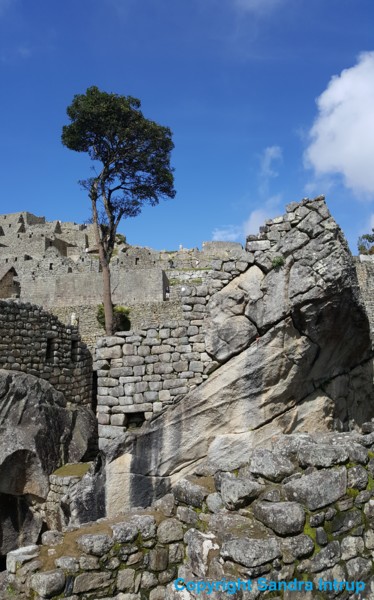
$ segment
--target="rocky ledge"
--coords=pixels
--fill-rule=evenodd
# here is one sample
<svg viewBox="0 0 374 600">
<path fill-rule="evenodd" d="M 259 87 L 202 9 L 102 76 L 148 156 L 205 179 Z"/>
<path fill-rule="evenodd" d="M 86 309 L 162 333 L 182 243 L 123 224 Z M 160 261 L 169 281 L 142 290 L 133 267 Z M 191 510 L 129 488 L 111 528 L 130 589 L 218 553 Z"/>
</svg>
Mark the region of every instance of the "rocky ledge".
<svg viewBox="0 0 374 600">
<path fill-rule="evenodd" d="M 104 519 L 64 533 L 50 531 L 43 534 L 42 546 L 29 546 L 10 553 L 7 558 L 8 580 L 4 598 L 87 600 L 191 600 L 197 598 L 219 600 L 227 597 L 227 591 L 214 589 L 218 582 L 245 582 L 251 589 L 236 591 L 232 587 L 229 596 L 238 599 L 268 599 L 304 600 L 336 598 L 346 600 L 363 598 L 374 600 L 374 422 L 363 424 L 362 432 L 281 435 L 274 438 L 271 449 L 256 449 L 246 455 L 246 461 L 232 462 L 232 471 L 212 470 L 211 464 L 203 463 L 196 472 L 179 481 L 168 494 L 158 500 L 147 510 L 134 509 L 111 520 Z M 338 589 L 329 590 L 335 580 Z M 203 473 L 207 466 L 210 474 Z"/>
</svg>

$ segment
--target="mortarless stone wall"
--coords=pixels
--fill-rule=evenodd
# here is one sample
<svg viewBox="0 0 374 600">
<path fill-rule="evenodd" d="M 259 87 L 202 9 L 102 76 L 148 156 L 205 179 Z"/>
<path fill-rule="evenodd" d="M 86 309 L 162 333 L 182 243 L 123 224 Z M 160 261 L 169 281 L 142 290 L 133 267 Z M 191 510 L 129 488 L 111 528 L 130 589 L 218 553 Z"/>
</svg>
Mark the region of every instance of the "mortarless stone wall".
<svg viewBox="0 0 374 600">
<path fill-rule="evenodd" d="M 76 404 L 90 404 L 92 388 L 92 357 L 86 346 L 80 339 L 77 328 L 65 326 L 53 315 L 34 305 L 11 300 L 0 300 L 0 368 L 21 371 L 46 380 L 58 390 L 63 393 L 67 401 Z"/>
</svg>

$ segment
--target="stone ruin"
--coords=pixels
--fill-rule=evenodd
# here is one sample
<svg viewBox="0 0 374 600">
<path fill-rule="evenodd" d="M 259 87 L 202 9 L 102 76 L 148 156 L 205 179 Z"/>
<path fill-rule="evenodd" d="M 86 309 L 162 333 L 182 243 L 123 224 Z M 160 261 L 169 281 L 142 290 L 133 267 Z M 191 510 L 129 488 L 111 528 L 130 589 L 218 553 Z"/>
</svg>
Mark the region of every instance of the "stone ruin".
<svg viewBox="0 0 374 600">
<path fill-rule="evenodd" d="M 275 581 L 297 579 L 316 583 L 319 578 L 365 582 L 364 596 L 351 588 L 295 593 L 280 589 L 277 598 L 374 598 L 372 576 L 373 430 L 373 354 L 369 320 L 362 301 L 358 281 L 370 314 L 371 264 L 353 260 L 343 234 L 330 215 L 322 197 L 288 205 L 286 215 L 267 222 L 258 236 L 249 236 L 246 247 L 223 245 L 214 259 L 208 244 L 197 257 L 207 253 L 202 268 L 188 254 L 192 274 L 174 287 L 178 318 L 98 340 L 94 366 L 97 379 L 97 411 L 100 453 L 83 459 L 88 463 L 78 472 L 73 465 L 50 475 L 44 494 L 44 521 L 51 530 L 43 535 L 43 547 L 33 545 L 8 554 L 9 588 L 21 598 L 45 598 L 141 600 L 183 600 L 200 597 L 222 599 L 222 592 L 197 594 L 196 590 L 177 590 L 172 582 L 178 576 L 184 580 L 252 579 L 254 589 L 234 592 L 233 598 L 271 598 L 277 590 L 258 590 L 259 577 Z M 175 256 L 169 268 L 186 274 Z M 69 461 L 69 443 L 60 464 Z M 84 526 L 105 516 L 107 520 Z"/>
</svg>

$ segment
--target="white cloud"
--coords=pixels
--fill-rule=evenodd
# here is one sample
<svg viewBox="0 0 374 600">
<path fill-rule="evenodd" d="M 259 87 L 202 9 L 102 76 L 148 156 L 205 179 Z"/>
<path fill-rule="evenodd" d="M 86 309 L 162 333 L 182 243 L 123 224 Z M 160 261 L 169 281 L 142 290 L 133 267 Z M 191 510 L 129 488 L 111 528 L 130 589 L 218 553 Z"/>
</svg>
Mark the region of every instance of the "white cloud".
<svg viewBox="0 0 374 600">
<path fill-rule="evenodd" d="M 282 195 L 276 195 L 269 198 L 264 204 L 263 208 L 259 209 L 254 209 L 243 223 L 239 225 L 230 225 L 214 229 L 212 235 L 212 241 L 233 241 L 244 242 L 245 238 L 251 234 L 256 236 L 259 232 L 259 227 L 265 224 L 265 221 L 273 216 L 276 211 L 278 210 L 279 204 L 282 199 Z"/>
<path fill-rule="evenodd" d="M 258 15 L 265 15 L 271 12 L 279 6 L 285 1 L 283 0 L 234 0 L 236 6 L 243 11 Z"/>
<path fill-rule="evenodd" d="M 310 143 L 304 154 L 305 166 L 313 168 L 317 177 L 336 175 L 342 176 L 345 185 L 357 194 L 366 195 L 374 195 L 374 170 L 373 166 L 374 142 L 374 52 L 365 52 L 359 56 L 357 64 L 350 68 L 343 70 L 340 75 L 334 76 L 330 81 L 326 89 L 317 100 L 318 114 L 309 133 Z"/>
<path fill-rule="evenodd" d="M 269 193 L 269 184 L 271 179 L 276 178 L 279 174 L 276 168 L 282 161 L 283 157 L 282 154 L 282 150 L 280 146 L 275 145 L 266 147 L 261 156 L 259 178 L 259 191 L 262 196 L 267 196 Z"/>
<path fill-rule="evenodd" d="M 214 228 L 212 235 L 212 241 L 240 241 L 243 237 L 243 227 L 241 226 L 228 225 L 221 228 Z"/>
<path fill-rule="evenodd" d="M 279 173 L 274 169 L 274 163 L 279 163 L 282 159 L 282 151 L 281 147 L 275 145 L 265 148 L 263 153 L 261 161 L 261 165 L 260 176 L 266 179 L 277 177 Z"/>
</svg>

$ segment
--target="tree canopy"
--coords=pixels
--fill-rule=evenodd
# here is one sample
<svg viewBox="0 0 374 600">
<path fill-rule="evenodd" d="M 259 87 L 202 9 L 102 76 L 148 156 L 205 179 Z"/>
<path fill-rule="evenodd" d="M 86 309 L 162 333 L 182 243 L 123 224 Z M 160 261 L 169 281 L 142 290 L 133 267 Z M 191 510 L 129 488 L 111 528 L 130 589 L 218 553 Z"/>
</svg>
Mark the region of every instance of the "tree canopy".
<svg viewBox="0 0 374 600">
<path fill-rule="evenodd" d="M 371 234 L 365 234 L 359 237 L 357 245 L 358 245 L 358 250 L 360 254 L 364 254 L 368 255 L 374 254 L 374 227 Z"/>
<path fill-rule="evenodd" d="M 104 292 L 104 304 L 107 333 L 112 333 L 113 309 L 111 298 L 109 265 L 114 249 L 117 228 L 122 218 L 133 217 L 139 214 L 144 204 L 157 205 L 160 199 L 175 196 L 173 170 L 170 164 L 171 152 L 174 146 L 170 129 L 145 118 L 140 109 L 141 103 L 137 98 L 100 91 L 96 86 L 92 86 L 83 94 L 75 95 L 71 104 L 66 110 L 71 123 L 64 126 L 62 132 L 62 143 L 67 147 L 78 152 L 86 152 L 94 162 L 94 175 L 79 182 L 87 190 L 91 202 L 92 216 L 103 274 Z"/>
</svg>

